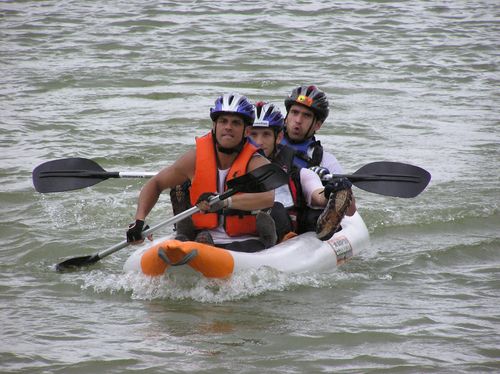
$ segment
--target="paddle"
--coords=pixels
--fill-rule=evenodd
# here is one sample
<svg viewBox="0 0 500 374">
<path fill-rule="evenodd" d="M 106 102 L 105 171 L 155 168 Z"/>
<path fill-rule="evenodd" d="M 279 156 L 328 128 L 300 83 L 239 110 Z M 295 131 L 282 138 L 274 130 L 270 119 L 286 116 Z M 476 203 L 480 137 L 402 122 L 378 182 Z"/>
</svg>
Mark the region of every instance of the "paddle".
<svg viewBox="0 0 500 374">
<path fill-rule="evenodd" d="M 36 191 L 44 193 L 68 191 L 88 187 L 110 178 L 148 178 L 154 176 L 155 172 L 107 172 L 102 167 L 92 160 L 81 158 L 68 158 L 45 162 L 36 167 L 33 171 L 33 181 Z M 430 174 L 425 170 L 416 166 L 397 162 L 382 161 L 368 164 L 364 166 L 351 175 L 327 175 L 321 178 L 325 183 L 333 178 L 343 176 L 348 178 L 355 186 L 370 192 L 388 196 L 403 197 L 415 197 L 424 190 L 430 180 Z"/>
<path fill-rule="evenodd" d="M 366 191 L 383 195 L 406 198 L 411 198 L 416 196 L 422 192 L 428 184 L 431 178 L 430 173 L 419 167 L 404 163 L 384 161 L 369 163 L 362 167 L 351 175 L 343 175 L 328 174 L 322 177 L 323 182 L 327 182 L 332 179 L 338 177 L 346 177 L 357 187 Z"/>
<path fill-rule="evenodd" d="M 50 161 L 39 165 L 34 169 L 32 174 L 33 182 L 36 191 L 44 193 L 68 191 L 79 189 L 91 186 L 110 178 L 146 178 L 154 176 L 157 173 L 147 172 L 108 172 L 95 162 L 91 160 L 82 158 L 68 158 Z"/>
<path fill-rule="evenodd" d="M 274 164 L 267 164 L 252 171 L 246 174 L 228 181 L 228 190 L 221 194 L 213 197 L 208 204 L 212 205 L 219 201 L 224 200 L 239 192 L 252 193 L 263 192 L 272 190 L 288 182 L 288 176 L 280 167 Z M 93 264 L 105 257 L 117 251 L 130 245 L 130 243 L 125 240 L 107 249 L 92 255 L 83 256 L 71 258 L 61 262 L 56 265 L 56 270 L 61 271 Z M 143 231 L 142 235 L 144 239 L 150 234 L 162 227 L 167 225 L 176 223 L 200 211 L 196 206 L 195 206 L 151 227 L 147 230 Z"/>
</svg>

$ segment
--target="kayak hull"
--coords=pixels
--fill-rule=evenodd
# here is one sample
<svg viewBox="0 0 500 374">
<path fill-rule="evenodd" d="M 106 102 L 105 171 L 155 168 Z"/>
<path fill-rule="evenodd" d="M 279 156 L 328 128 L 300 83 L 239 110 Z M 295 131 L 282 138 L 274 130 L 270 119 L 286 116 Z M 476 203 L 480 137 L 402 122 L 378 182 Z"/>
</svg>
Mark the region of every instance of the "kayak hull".
<svg viewBox="0 0 500 374">
<path fill-rule="evenodd" d="M 299 235 L 260 252 L 251 253 L 237 252 L 194 242 L 181 242 L 167 237 L 161 238 L 139 248 L 129 257 L 124 265 L 124 272 L 139 272 L 151 276 L 159 276 L 180 267 L 188 267 L 208 278 L 226 278 L 235 273 L 249 269 L 256 269 L 266 266 L 288 273 L 315 272 L 329 272 L 359 253 L 369 246 L 369 234 L 366 226 L 361 216 L 356 212 L 353 216 L 344 218 L 342 222 L 342 230 L 334 234 L 332 238 L 326 241 L 317 240 L 315 233 L 310 232 Z M 160 258 L 159 251 L 163 251 Z"/>
</svg>

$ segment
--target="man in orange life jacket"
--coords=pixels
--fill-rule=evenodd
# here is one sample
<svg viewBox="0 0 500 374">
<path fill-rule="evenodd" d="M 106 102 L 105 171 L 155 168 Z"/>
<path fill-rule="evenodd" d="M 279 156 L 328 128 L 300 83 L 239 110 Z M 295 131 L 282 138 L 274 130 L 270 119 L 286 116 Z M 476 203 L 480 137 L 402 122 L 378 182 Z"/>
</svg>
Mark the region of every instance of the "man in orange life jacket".
<svg viewBox="0 0 500 374">
<path fill-rule="evenodd" d="M 339 179 L 325 188 L 319 176 L 313 171 L 307 168 L 300 168 L 293 164 L 295 152 L 292 148 L 280 143 L 283 138 L 284 120 L 282 115 L 278 108 L 272 104 L 258 101 L 255 106 L 256 118 L 252 126 L 247 127 L 246 134 L 253 142 L 261 148 L 267 158 L 281 167 L 290 175 L 290 183 L 275 190 L 275 202 L 271 214 L 276 224 L 277 237 L 280 242 L 284 236 L 291 231 L 302 233 L 305 227 L 314 227 L 316 222 L 306 224 L 301 221 L 310 217 L 304 212 L 312 209 L 318 212 L 316 218 L 321 214 L 328 220 L 329 210 L 333 204 L 328 204 L 330 196 L 334 198 L 337 191 L 351 186 L 350 182 L 344 178 Z M 331 237 L 339 226 L 333 225 L 325 233 L 322 229 L 320 239 L 326 240 Z M 340 212 L 342 216 L 346 212 Z"/>
<path fill-rule="evenodd" d="M 243 96 L 236 94 L 226 94 L 217 98 L 214 107 L 209 111 L 213 122 L 212 131 L 204 136 L 196 139 L 196 148 L 189 151 L 146 183 L 140 194 L 134 223 L 129 226 L 126 239 L 130 242 L 142 242 L 141 233 L 146 229 L 144 220 L 156 203 L 162 191 L 191 181 L 190 195 L 191 205 L 197 205 L 203 212 L 192 215 L 193 224 L 197 232 L 196 240 L 234 250 L 248 252 L 257 251 L 265 248 L 265 244 L 260 241 L 257 234 L 255 215 L 249 214 L 253 211 L 271 207 L 274 201 L 274 191 L 255 193 L 240 193 L 210 206 L 208 202 L 211 196 L 223 192 L 226 188 L 225 182 L 269 163 L 267 159 L 256 152 L 258 148 L 248 142 L 245 136 L 245 128 L 254 122 L 254 106 Z"/>
<path fill-rule="evenodd" d="M 326 174 L 344 174 L 340 164 L 333 154 L 324 151 L 320 141 L 315 138 L 315 134 L 321 127 L 328 116 L 329 112 L 329 103 L 325 93 L 313 85 L 309 86 L 304 86 L 295 87 L 291 93 L 284 101 L 287 112 L 285 120 L 285 134 L 281 143 L 293 148 L 296 152 L 293 162 L 296 166 L 310 168 L 316 172 L 320 177 Z M 354 196 L 353 195 L 350 205 L 345 215 L 351 216 L 356 212 L 356 208 Z M 311 217 L 308 221 L 313 222 L 315 217 Z"/>
</svg>

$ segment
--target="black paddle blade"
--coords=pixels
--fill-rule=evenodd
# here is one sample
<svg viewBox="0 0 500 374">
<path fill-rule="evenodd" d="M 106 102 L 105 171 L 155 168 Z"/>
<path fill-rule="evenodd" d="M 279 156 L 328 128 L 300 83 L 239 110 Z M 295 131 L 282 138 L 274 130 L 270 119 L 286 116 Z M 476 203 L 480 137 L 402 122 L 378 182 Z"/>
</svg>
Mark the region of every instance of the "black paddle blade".
<svg viewBox="0 0 500 374">
<path fill-rule="evenodd" d="M 273 190 L 282 185 L 288 183 L 288 176 L 278 165 L 270 163 L 260 167 L 248 173 L 236 178 L 229 180 L 227 183 L 228 188 L 240 192 L 255 193 Z"/>
<path fill-rule="evenodd" d="M 56 271 L 61 272 L 78 269 L 79 267 L 92 265 L 100 260 L 100 256 L 96 254 L 94 255 L 90 255 L 71 258 L 61 262 L 56 265 Z"/>
<path fill-rule="evenodd" d="M 39 192 L 43 193 L 58 192 L 74 190 L 94 185 L 110 177 L 112 173 L 108 173 L 100 166 L 92 160 L 81 158 L 65 158 L 46 162 L 38 166 L 34 169 L 32 174 L 34 187 Z"/>
<path fill-rule="evenodd" d="M 383 161 L 367 164 L 350 176 L 346 176 L 357 187 L 367 191 L 387 196 L 410 198 L 417 196 L 425 189 L 430 181 L 431 177 L 430 173 L 424 169 L 413 165 L 396 162 Z"/>
</svg>

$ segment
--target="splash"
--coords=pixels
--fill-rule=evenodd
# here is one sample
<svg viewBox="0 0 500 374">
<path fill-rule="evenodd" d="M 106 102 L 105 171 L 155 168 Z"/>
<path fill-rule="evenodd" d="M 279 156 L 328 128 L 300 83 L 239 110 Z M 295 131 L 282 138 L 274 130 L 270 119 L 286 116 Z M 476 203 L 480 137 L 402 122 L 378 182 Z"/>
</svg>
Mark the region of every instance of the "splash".
<svg viewBox="0 0 500 374">
<path fill-rule="evenodd" d="M 340 281 L 357 275 L 337 271 L 332 273 L 310 274 L 312 273 L 292 274 L 284 273 L 268 267 L 241 272 L 234 275 L 229 279 L 209 279 L 196 274 L 166 274 L 160 277 L 149 277 L 139 273 L 108 274 L 108 272 L 94 271 L 82 277 L 83 282 L 82 289 L 90 289 L 98 293 L 129 293 L 132 299 L 141 300 L 191 300 L 203 303 L 219 303 L 244 299 L 264 294 L 268 292 L 291 290 L 298 287 L 310 287 L 315 288 L 330 287 Z"/>
</svg>

